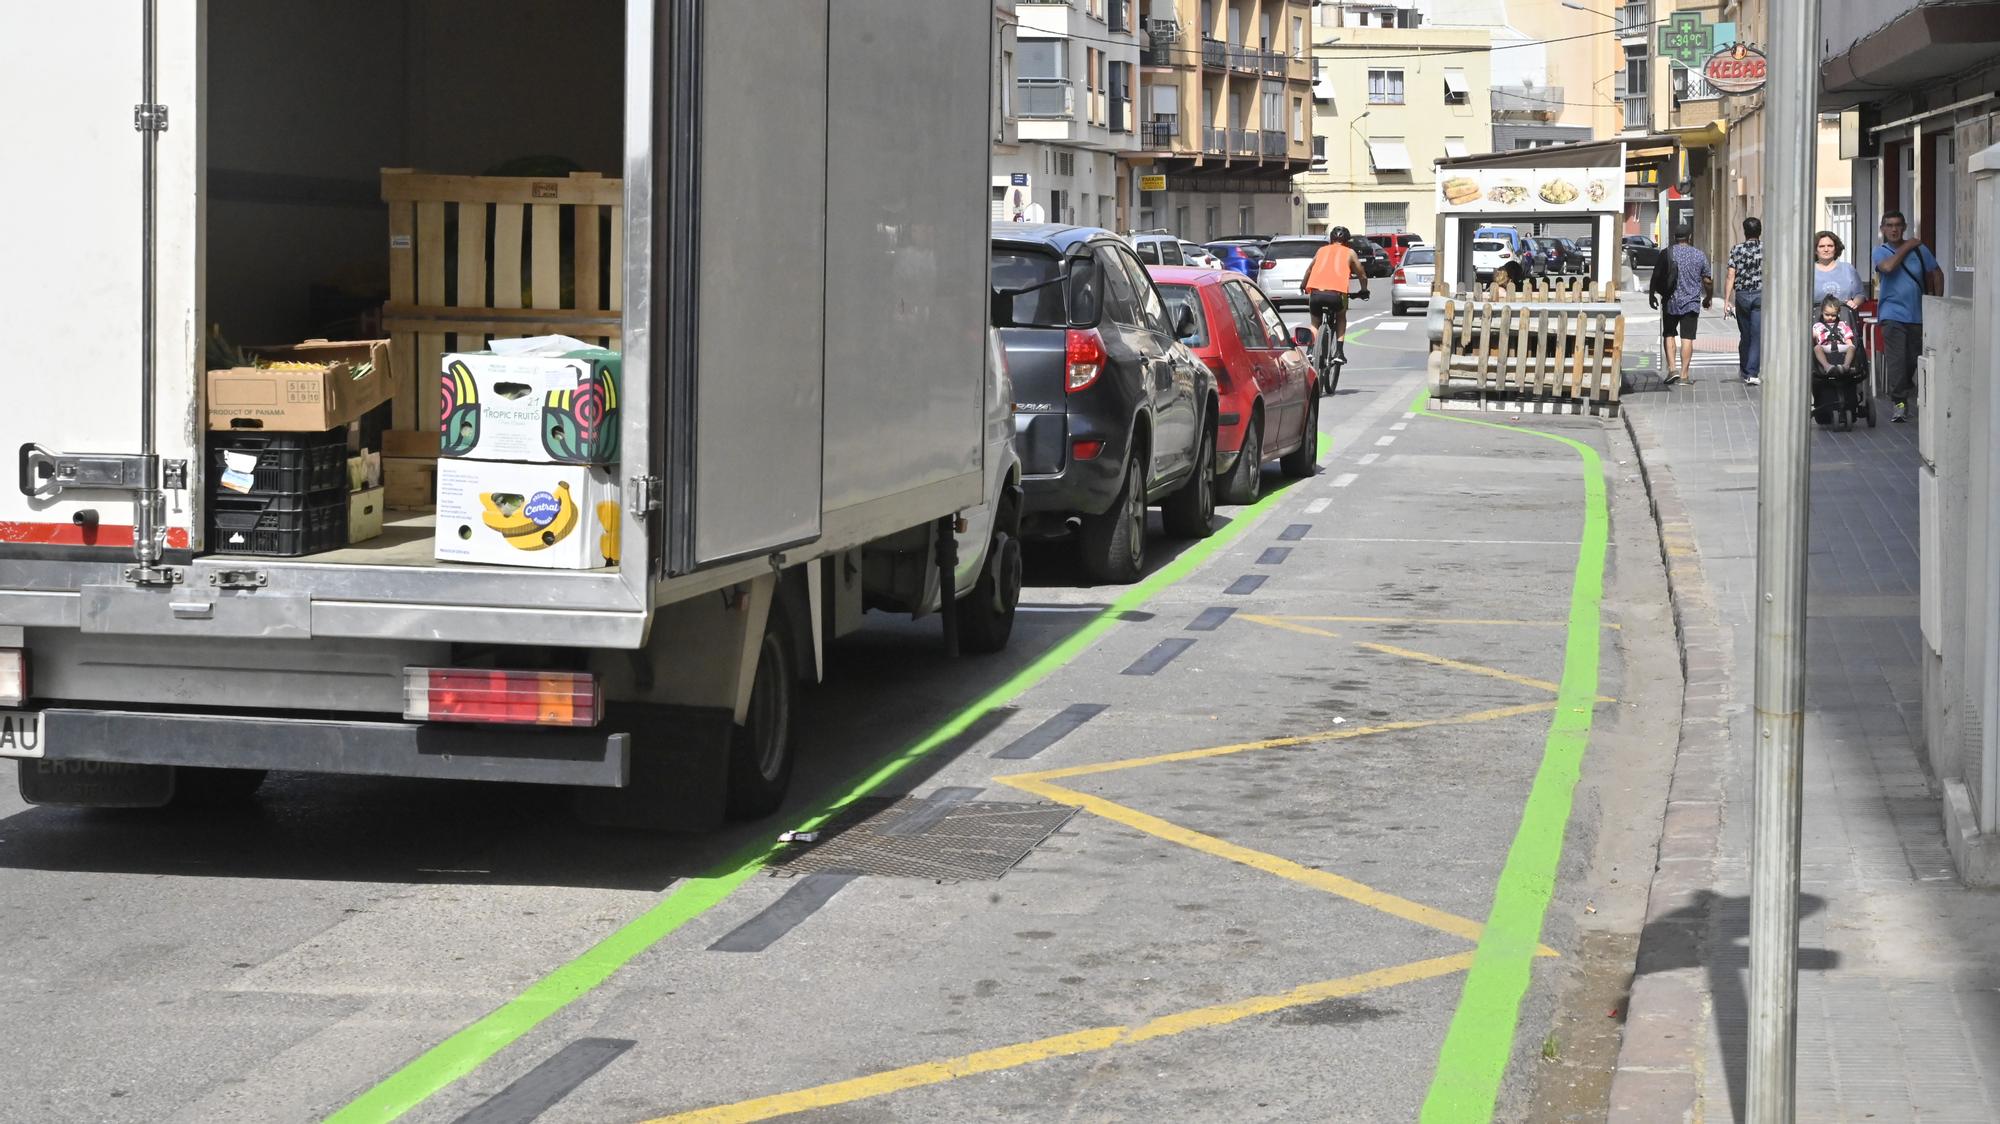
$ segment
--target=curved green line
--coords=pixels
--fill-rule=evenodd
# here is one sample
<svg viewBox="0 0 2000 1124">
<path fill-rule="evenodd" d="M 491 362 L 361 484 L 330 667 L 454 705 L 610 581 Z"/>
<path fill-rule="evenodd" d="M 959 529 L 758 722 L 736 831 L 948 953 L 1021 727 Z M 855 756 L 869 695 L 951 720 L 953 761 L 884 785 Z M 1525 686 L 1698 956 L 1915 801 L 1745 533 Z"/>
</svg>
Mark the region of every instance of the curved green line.
<svg viewBox="0 0 2000 1124">
<path fill-rule="evenodd" d="M 506 1003 L 422 1054 L 327 1118 L 328 1124 L 378 1124 L 396 1119 L 467 1074 L 572 1002 L 604 983 L 612 974 L 683 925 L 709 910 L 769 863 L 782 846 L 768 841 L 757 843 L 722 861 L 708 873 L 682 881 L 663 900 L 570 962 L 561 965 Z M 1288 491 L 1280 488 L 1238 512 L 1228 524 L 1125 592 L 1079 630 L 931 732 L 861 775 L 845 793 L 817 807 L 798 827 L 807 831 L 826 822 L 842 809 L 875 791 L 899 772 L 958 736 L 992 711 L 1008 703 L 1075 659 L 1118 623 L 1120 617 L 1186 577 L 1224 545 L 1240 535 Z"/>
<path fill-rule="evenodd" d="M 1531 981 L 1531 968 L 1553 892 L 1575 788 L 1590 735 L 1598 691 L 1600 618 L 1608 537 L 1605 476 L 1599 453 L 1584 443 L 1557 434 L 1430 412 L 1428 389 L 1411 404 L 1417 415 L 1534 436 L 1570 446 L 1582 460 L 1585 507 L 1583 535 L 1574 572 L 1557 708 L 1546 738 L 1544 753 L 1503 868 L 1473 962 L 1443 1044 L 1420 1119 L 1428 1124 L 1490 1121 L 1512 1052 L 1523 998 Z"/>
</svg>

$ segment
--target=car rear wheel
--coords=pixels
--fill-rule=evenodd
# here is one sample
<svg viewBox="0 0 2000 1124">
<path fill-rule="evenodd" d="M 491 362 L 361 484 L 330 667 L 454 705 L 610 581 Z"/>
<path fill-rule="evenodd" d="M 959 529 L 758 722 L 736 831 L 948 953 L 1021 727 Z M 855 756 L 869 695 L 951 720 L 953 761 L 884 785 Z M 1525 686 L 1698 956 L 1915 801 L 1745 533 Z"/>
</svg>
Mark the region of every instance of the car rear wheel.
<svg viewBox="0 0 2000 1124">
<path fill-rule="evenodd" d="M 1082 560 L 1085 571 L 1093 581 L 1114 584 L 1131 584 L 1139 579 L 1144 569 L 1146 501 L 1141 451 L 1136 448 L 1127 461 L 1123 486 L 1107 512 L 1083 519 L 1081 539 Z"/>
<path fill-rule="evenodd" d="M 1222 486 L 1221 497 L 1223 502 L 1238 505 L 1252 504 L 1260 497 L 1262 478 L 1262 413 L 1253 413 L 1243 432 L 1242 445 L 1235 464 Z"/>
<path fill-rule="evenodd" d="M 1162 507 L 1163 525 L 1169 534 L 1179 538 L 1202 539 L 1212 534 L 1215 509 L 1215 489 L 1216 435 L 1212 426 L 1204 429 L 1193 472 L 1183 486 L 1168 497 Z"/>
<path fill-rule="evenodd" d="M 1312 477 L 1317 470 L 1319 442 L 1319 398 L 1315 394 L 1309 404 L 1304 433 L 1299 447 L 1279 460 L 1281 471 L 1290 479 L 1302 479 Z"/>
</svg>

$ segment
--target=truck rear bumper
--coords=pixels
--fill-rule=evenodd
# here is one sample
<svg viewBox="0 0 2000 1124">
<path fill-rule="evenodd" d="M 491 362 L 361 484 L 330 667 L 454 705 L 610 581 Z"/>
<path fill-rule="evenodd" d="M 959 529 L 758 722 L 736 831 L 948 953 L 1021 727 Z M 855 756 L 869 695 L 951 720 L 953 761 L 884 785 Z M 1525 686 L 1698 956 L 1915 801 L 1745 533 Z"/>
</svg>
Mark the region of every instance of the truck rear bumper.
<svg viewBox="0 0 2000 1124">
<path fill-rule="evenodd" d="M 43 710 L 43 760 L 270 770 L 510 782 L 617 788 L 629 783 L 631 734 L 603 728 L 579 730 L 280 718 L 275 717 L 164 713 L 51 707 Z"/>
</svg>

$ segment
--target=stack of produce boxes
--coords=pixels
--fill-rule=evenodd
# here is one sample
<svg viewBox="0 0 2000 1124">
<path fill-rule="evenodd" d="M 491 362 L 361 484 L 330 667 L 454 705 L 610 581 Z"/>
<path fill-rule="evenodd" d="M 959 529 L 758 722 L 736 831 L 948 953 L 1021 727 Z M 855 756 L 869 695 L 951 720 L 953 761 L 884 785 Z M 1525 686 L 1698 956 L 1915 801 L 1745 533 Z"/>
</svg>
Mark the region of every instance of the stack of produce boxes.
<svg viewBox="0 0 2000 1124">
<path fill-rule="evenodd" d="M 619 354 L 567 344 L 523 354 L 456 353 L 443 358 L 441 428 L 437 474 L 436 556 L 439 560 L 579 570 L 611 565 L 618 557 L 619 499 L 615 465 L 618 454 Z"/>
<path fill-rule="evenodd" d="M 211 370 L 208 375 L 210 549 L 223 554 L 302 556 L 337 549 L 350 542 L 350 423 L 388 399 L 391 388 L 388 341 L 315 341 L 282 349 L 259 349 L 233 366 Z"/>
</svg>

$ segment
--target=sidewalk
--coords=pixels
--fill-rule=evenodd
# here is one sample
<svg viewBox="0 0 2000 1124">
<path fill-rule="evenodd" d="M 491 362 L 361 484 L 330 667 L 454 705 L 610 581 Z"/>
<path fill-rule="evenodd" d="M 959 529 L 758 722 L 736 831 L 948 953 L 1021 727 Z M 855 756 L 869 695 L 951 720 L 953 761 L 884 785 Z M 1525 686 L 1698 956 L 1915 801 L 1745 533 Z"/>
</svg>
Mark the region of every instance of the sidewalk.
<svg viewBox="0 0 2000 1124">
<path fill-rule="evenodd" d="M 1919 756 L 1921 638 L 1918 625 L 1917 424 L 1890 425 L 1813 433 L 1797 1117 L 1801 1121 L 1992 1121 L 2000 1113 L 2000 896 L 1960 887 L 1944 844 L 1939 800 Z M 1742 1117 L 1747 980 L 1758 410 L 1761 392 L 1735 380 L 1735 323 L 1712 309 L 1702 326 L 1695 387 L 1665 388 L 1639 358 L 1657 350 L 1658 322 L 1641 295 L 1627 295 L 1630 387 L 1623 400 L 1660 524 L 1682 645 L 1686 684 L 1676 769 L 1612 1094 L 1612 1119 L 1635 1121 L 1730 1120 Z M 1783 373 L 1765 371 L 1766 388 Z"/>
</svg>

